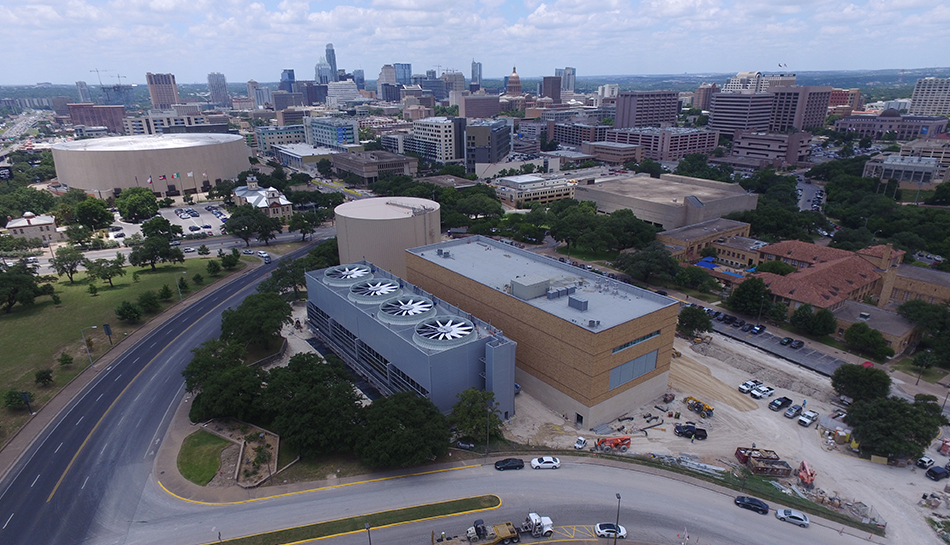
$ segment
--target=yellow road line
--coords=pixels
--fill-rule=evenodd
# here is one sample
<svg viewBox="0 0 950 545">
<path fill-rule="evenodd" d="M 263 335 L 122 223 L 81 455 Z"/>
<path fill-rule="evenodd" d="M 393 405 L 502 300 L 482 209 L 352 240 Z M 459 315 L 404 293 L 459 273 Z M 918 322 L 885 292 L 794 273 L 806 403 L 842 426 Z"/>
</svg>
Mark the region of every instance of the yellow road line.
<svg viewBox="0 0 950 545">
<path fill-rule="evenodd" d="M 191 503 L 202 505 L 218 506 L 243 504 L 272 499 L 297 495 L 306 493 L 315 492 L 357 485 L 431 474 L 466 469 L 481 467 L 481 464 L 442 469 L 403 475 L 372 479 L 350 483 L 337 484 L 318 488 L 280 494 L 258 498 L 229 502 L 207 502 L 185 498 L 174 493 L 169 490 L 158 480 L 158 484 L 165 492 L 179 500 Z"/>
</svg>

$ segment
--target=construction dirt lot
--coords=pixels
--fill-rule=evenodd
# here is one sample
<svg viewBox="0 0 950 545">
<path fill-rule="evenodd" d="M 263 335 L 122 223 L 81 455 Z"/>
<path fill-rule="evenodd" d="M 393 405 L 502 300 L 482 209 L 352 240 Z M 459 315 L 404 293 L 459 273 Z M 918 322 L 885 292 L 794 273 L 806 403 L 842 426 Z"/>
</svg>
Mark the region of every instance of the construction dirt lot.
<svg viewBox="0 0 950 545">
<path fill-rule="evenodd" d="M 677 399 L 668 404 L 656 401 L 657 405 L 682 414 L 679 420 L 668 418 L 668 411 L 659 411 L 653 404 L 631 410 L 626 416 L 636 418 L 632 421 L 612 422 L 615 429 L 623 425 L 633 441 L 628 454 L 691 455 L 703 463 L 721 467 L 737 464 L 735 448 L 753 446 L 774 451 L 794 469 L 804 458 L 816 472 L 815 490 L 862 509 L 864 505 L 880 521 L 887 523 L 887 542 L 899 544 L 942 543 L 925 519 L 933 514 L 950 516 L 946 507 L 929 508 L 919 505 L 922 495 L 945 490 L 942 483 L 936 483 L 924 477 L 924 471 L 915 468 L 886 466 L 861 459 L 849 451 L 848 444 L 838 445 L 822 436 L 815 425 L 806 428 L 767 407 L 771 400 L 784 396 L 791 398 L 796 405 L 807 399 L 806 408 L 824 415 L 835 415 L 840 409 L 831 404 L 834 395 L 828 378 L 735 340 L 714 333 L 710 344 L 693 345 L 677 337 L 675 346 L 683 355 L 672 360 L 670 386 Z M 506 425 L 506 436 L 521 443 L 570 449 L 578 436 L 596 440 L 597 436 L 589 430 L 580 430 L 530 396 L 530 391 L 516 397 L 517 415 Z M 776 388 L 773 397 L 758 400 L 739 392 L 737 386 L 752 377 Z M 708 440 L 692 442 L 673 433 L 674 424 L 689 420 L 707 429 Z M 715 407 L 714 415 L 705 419 L 687 409 L 682 400 L 688 395 L 698 398 Z M 664 423 L 646 433 L 632 431 L 649 425 L 644 417 L 648 413 L 659 417 Z M 932 446 L 927 453 L 942 465 L 947 461 Z M 797 484 L 797 477 L 777 479 L 785 485 Z"/>
</svg>

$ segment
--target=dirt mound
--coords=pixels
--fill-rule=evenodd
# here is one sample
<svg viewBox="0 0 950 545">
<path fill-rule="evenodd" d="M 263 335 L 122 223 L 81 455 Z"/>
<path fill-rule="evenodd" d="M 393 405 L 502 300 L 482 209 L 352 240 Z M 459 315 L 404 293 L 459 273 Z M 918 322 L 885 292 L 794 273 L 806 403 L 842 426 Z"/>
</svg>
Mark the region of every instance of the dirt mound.
<svg viewBox="0 0 950 545">
<path fill-rule="evenodd" d="M 749 397 L 742 394 L 732 385 L 728 385 L 714 377 L 708 368 L 684 354 L 682 357 L 672 359 L 670 375 L 670 386 L 686 395 L 695 397 L 714 407 L 718 404 L 726 404 L 740 411 L 750 411 L 757 408 L 756 403 Z"/>
</svg>

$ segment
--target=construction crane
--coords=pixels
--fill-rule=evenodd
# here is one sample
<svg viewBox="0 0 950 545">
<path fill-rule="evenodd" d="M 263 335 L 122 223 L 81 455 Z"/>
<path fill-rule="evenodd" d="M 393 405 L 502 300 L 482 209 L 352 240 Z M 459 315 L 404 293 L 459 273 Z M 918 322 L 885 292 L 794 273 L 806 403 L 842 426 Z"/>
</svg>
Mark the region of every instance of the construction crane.
<svg viewBox="0 0 950 545">
<path fill-rule="evenodd" d="M 798 478 L 805 489 L 812 489 L 814 486 L 814 481 L 817 474 L 816 470 L 811 469 L 807 461 L 803 460 L 802 461 L 798 470 Z"/>
<path fill-rule="evenodd" d="M 96 69 L 89 70 L 89 72 L 93 72 L 97 73 L 98 80 L 100 85 L 100 89 L 103 85 L 103 84 L 101 80 L 101 72 L 110 72 L 110 70 L 102 69 L 94 68 Z"/>
<path fill-rule="evenodd" d="M 117 74 L 116 75 L 112 76 L 117 78 L 117 84 L 121 84 L 121 80 L 122 78 L 127 79 L 127 77 L 123 75 Z"/>
</svg>

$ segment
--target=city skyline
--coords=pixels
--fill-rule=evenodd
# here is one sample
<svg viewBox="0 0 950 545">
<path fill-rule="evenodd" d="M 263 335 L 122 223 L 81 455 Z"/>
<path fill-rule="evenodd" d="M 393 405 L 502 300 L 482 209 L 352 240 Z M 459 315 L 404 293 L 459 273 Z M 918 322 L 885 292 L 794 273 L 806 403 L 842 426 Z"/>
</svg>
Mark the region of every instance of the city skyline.
<svg viewBox="0 0 950 545">
<path fill-rule="evenodd" d="M 99 81 L 92 69 L 101 69 L 102 82 L 143 83 L 145 72 L 175 73 L 180 83 L 202 83 L 209 72 L 222 72 L 230 81 L 277 80 L 283 68 L 292 67 L 300 74 L 312 74 L 328 43 L 334 43 L 338 67 L 376 74 L 384 63 L 409 62 L 418 74 L 437 67 L 467 71 L 473 57 L 483 63 L 485 78 L 501 78 L 515 66 L 528 78 L 554 74 L 555 67 L 577 66 L 578 76 L 755 71 L 833 70 L 934 67 L 947 64 L 941 48 L 934 47 L 931 36 L 940 35 L 950 21 L 950 8 L 939 0 L 803 0 L 792 6 L 781 0 L 612 0 L 593 6 L 573 0 L 538 1 L 474 0 L 458 3 L 441 0 L 354 0 L 335 2 L 233 0 L 226 4 L 204 0 L 133 0 L 116 9 L 112 0 L 39 0 L 31 3 L 0 5 L 0 14 L 5 22 L 5 69 L 0 76 L 0 84 L 13 85 L 49 82 Z"/>
</svg>

